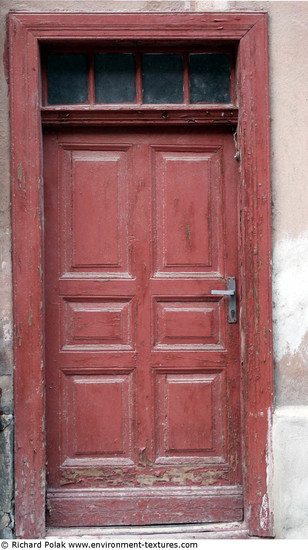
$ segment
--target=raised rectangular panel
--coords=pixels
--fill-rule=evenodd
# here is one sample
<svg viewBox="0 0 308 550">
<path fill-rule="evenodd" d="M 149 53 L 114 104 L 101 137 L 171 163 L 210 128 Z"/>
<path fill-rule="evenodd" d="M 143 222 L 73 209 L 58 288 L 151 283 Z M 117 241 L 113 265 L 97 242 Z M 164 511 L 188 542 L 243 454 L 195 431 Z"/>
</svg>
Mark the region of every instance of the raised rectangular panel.
<svg viewBox="0 0 308 550">
<path fill-rule="evenodd" d="M 72 167 L 73 202 L 73 266 L 78 267 L 94 265 L 118 267 L 120 258 L 118 242 L 119 230 L 119 165 L 120 154 L 113 152 L 95 152 L 90 155 L 81 156 L 74 153 Z"/>
<path fill-rule="evenodd" d="M 168 430 L 166 450 L 171 453 L 178 453 L 190 451 L 201 452 L 205 452 L 213 449 L 213 400 L 211 383 L 207 380 L 201 379 L 192 380 L 186 379 L 178 380 L 177 378 L 169 379 L 166 387 L 168 404 L 167 406 Z"/>
<path fill-rule="evenodd" d="M 157 461 L 166 463 L 183 458 L 208 459 L 211 463 L 214 457 L 217 462 L 223 462 L 225 430 L 222 413 L 222 386 L 224 382 L 223 370 L 215 373 L 158 374 L 157 379 L 156 412 L 157 416 Z"/>
<path fill-rule="evenodd" d="M 61 344 L 64 349 L 103 349 L 112 350 L 133 349 L 134 343 L 133 320 L 133 301 L 130 299 L 102 299 L 98 298 L 90 299 L 64 298 L 61 304 Z"/>
<path fill-rule="evenodd" d="M 131 408 L 132 398 L 131 375 L 63 375 L 64 379 L 63 428 L 63 459 L 68 465 L 69 459 L 102 458 L 109 459 L 130 458 L 131 436 Z"/>
<path fill-rule="evenodd" d="M 220 240 L 219 218 L 221 207 L 218 200 L 221 192 L 221 163 L 217 154 L 218 149 L 209 152 L 206 148 L 192 148 L 188 149 L 159 151 L 154 149 L 153 179 L 155 214 L 155 234 L 154 253 L 156 274 L 169 272 L 184 273 L 211 272 L 218 269 L 219 244 Z"/>
<path fill-rule="evenodd" d="M 66 246 L 64 271 L 110 272 L 125 273 L 129 272 L 128 265 L 128 190 L 130 178 L 128 164 L 128 150 L 95 150 L 74 150 L 69 153 L 70 159 L 64 173 L 65 193 L 65 212 L 62 224 L 62 231 Z"/>
<path fill-rule="evenodd" d="M 223 347 L 223 337 L 221 323 L 221 300 L 213 301 L 207 301 L 203 299 L 158 300 L 154 304 L 154 347 L 159 348 L 178 349 L 176 348 L 214 349 Z"/>
</svg>

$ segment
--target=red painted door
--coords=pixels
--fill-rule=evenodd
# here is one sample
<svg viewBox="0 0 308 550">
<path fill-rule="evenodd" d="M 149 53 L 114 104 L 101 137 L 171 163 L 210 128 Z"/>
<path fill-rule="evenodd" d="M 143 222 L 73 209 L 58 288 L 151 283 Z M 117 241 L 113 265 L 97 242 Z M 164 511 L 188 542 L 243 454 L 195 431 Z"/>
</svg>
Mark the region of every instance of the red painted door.
<svg viewBox="0 0 308 550">
<path fill-rule="evenodd" d="M 213 289 L 227 290 L 227 277 L 238 277 L 238 249 L 237 168 L 231 131 L 189 128 L 140 128 L 45 131 L 44 141 L 46 316 L 46 333 L 48 520 L 50 525 L 81 526 L 237 521 L 243 518 L 240 431 L 240 369 L 238 323 L 228 323 L 228 298 L 210 294 Z"/>
</svg>

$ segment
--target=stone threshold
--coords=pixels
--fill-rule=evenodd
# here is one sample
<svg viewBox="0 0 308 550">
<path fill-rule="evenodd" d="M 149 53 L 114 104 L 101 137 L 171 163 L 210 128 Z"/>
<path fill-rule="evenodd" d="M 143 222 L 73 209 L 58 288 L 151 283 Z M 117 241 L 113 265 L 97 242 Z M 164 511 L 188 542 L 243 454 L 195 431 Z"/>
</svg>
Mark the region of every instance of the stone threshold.
<svg viewBox="0 0 308 550">
<path fill-rule="evenodd" d="M 61 527 L 48 527 L 46 530 L 46 539 L 55 538 L 111 538 L 124 537 L 155 538 L 159 539 L 163 538 L 172 539 L 176 538 L 189 539 L 193 538 L 212 539 L 246 539 L 250 538 L 246 523 L 213 523 L 193 524 L 140 526 L 110 527 L 69 527 L 65 528 Z"/>
</svg>

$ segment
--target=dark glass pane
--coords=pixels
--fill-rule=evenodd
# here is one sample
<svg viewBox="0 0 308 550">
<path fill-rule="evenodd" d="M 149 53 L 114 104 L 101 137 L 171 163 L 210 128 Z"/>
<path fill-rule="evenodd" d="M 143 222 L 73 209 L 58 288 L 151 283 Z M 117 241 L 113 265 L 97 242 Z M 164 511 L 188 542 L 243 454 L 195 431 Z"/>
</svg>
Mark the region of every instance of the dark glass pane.
<svg viewBox="0 0 308 550">
<path fill-rule="evenodd" d="M 136 77 L 135 79 L 136 67 L 135 54 L 129 53 L 100 53 L 95 55 L 95 77 L 96 103 L 131 103 L 135 101 L 136 95 Z"/>
<path fill-rule="evenodd" d="M 183 56 L 179 54 L 142 54 L 142 61 L 143 95 L 143 103 L 183 103 L 184 98 L 183 85 Z"/>
<path fill-rule="evenodd" d="M 210 103 L 230 103 L 230 57 L 226 54 L 189 54 L 190 85 L 190 102 L 193 103 L 205 102 Z"/>
<path fill-rule="evenodd" d="M 88 83 L 87 56 L 82 54 L 49 54 L 47 57 L 48 96 L 48 104 L 74 104 L 83 103 L 88 100 Z"/>
</svg>

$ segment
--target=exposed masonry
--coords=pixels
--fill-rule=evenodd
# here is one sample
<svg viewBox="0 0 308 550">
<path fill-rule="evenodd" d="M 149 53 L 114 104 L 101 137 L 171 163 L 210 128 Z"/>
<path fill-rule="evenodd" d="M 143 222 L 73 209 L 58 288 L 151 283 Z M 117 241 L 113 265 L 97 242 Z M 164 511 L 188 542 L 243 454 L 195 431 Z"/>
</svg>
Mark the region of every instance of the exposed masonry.
<svg viewBox="0 0 308 550">
<path fill-rule="evenodd" d="M 13 414 L 12 377 L 13 360 L 12 347 L 12 324 L 9 317 L 8 309 L 5 308 L 6 300 L 5 291 L 9 285 L 9 279 L 4 277 L 2 283 L 0 293 L 0 301 L 2 306 L 0 312 L 1 321 L 0 324 L 0 538 L 8 539 L 13 538 L 14 520 L 13 492 L 14 486 L 13 453 Z M 2 269 L 6 272 L 7 263 L 2 260 L 1 265 Z M 2 258 L 5 253 L 2 245 L 0 252 Z"/>
<path fill-rule="evenodd" d="M 0 416 L 0 481 L 1 479 L 0 488 L 0 538 L 8 539 L 13 537 L 14 520 L 13 519 L 13 504 L 12 500 L 13 490 L 13 466 L 12 462 L 13 450 L 13 416 L 10 414 L 4 414 Z"/>
</svg>

